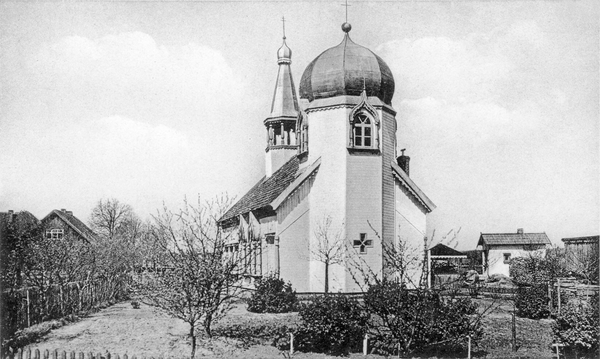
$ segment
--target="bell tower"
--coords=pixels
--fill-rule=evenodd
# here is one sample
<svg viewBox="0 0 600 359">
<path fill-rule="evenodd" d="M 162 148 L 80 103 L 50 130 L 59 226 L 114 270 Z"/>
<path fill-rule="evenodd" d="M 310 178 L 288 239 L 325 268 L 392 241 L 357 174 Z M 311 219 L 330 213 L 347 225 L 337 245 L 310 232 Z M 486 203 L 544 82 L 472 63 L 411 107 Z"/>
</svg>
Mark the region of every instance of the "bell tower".
<svg viewBox="0 0 600 359">
<path fill-rule="evenodd" d="M 277 61 L 279 68 L 271 108 L 270 115 L 263 121 L 267 131 L 266 163 L 266 176 L 269 177 L 298 152 L 299 142 L 297 138 L 296 127 L 299 112 L 298 102 L 290 68 L 292 52 L 286 43 L 285 26 L 283 27 L 283 43 L 277 52 Z"/>
</svg>

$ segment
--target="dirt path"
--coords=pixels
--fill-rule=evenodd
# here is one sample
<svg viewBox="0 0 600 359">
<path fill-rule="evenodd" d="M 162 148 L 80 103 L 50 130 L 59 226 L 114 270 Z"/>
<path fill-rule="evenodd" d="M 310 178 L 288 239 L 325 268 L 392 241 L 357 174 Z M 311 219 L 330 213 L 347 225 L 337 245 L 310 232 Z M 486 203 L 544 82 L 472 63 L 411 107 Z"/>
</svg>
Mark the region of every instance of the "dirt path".
<svg viewBox="0 0 600 359">
<path fill-rule="evenodd" d="M 110 352 L 112 356 L 128 354 L 130 359 L 135 354 L 139 359 L 142 357 L 189 358 L 191 350 L 191 343 L 187 336 L 189 326 L 181 320 L 172 318 L 155 308 L 142 304 L 139 309 L 134 309 L 128 301 L 113 305 L 79 321 L 53 330 L 40 341 L 25 348 L 38 349 L 42 352 L 46 350 L 73 351 L 86 353 L 90 352 L 103 354 Z M 209 339 L 199 339 L 196 357 L 249 359 L 254 358 L 282 358 L 280 351 L 272 346 L 258 345 L 244 349 L 237 340 L 222 338 Z M 236 317 L 242 317 L 246 321 L 256 319 L 257 314 L 247 312 L 243 304 L 229 312 L 228 320 L 236 320 Z M 298 358 L 331 358 L 320 354 L 305 354 L 299 353 Z"/>
</svg>

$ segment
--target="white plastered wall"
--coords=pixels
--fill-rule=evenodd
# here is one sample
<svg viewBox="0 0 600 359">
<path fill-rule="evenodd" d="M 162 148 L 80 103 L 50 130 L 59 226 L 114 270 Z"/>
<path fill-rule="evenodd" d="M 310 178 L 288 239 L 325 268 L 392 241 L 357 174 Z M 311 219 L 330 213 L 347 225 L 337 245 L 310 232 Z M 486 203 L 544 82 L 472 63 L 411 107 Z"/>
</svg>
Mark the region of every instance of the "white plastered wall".
<svg viewBox="0 0 600 359">
<path fill-rule="evenodd" d="M 310 227 L 309 234 L 312 248 L 315 248 L 318 239 L 314 232 L 318 225 L 324 221 L 330 215 L 332 219 L 332 230 L 336 231 L 338 226 L 342 226 L 341 231 L 342 238 L 346 237 L 345 228 L 341 225 L 346 222 L 346 169 L 347 135 L 346 119 L 350 112 L 350 108 L 335 108 L 324 110 L 314 111 L 307 113 L 309 128 L 309 164 L 321 157 L 321 163 L 318 174 L 315 179 L 310 195 Z M 324 264 L 314 259 L 310 261 L 309 278 L 311 292 L 322 292 L 324 288 Z M 339 290 L 344 290 L 345 278 L 345 268 L 341 266 L 332 266 L 329 272 L 329 285 L 330 291 L 335 292 Z"/>
</svg>

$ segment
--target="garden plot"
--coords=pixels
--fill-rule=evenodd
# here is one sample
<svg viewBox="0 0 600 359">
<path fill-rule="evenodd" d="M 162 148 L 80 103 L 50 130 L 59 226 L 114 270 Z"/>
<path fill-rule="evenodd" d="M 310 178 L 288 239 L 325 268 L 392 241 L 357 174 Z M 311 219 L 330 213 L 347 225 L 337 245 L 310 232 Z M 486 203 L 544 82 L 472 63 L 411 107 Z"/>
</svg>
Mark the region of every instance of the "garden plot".
<svg viewBox="0 0 600 359">
<path fill-rule="evenodd" d="M 190 353 L 190 341 L 187 337 L 188 327 L 184 322 L 170 317 L 152 307 L 142 304 L 140 309 L 134 309 L 129 302 L 117 304 L 84 318 L 78 322 L 53 330 L 38 343 L 27 346 L 33 349 L 85 352 L 123 354 L 152 357 L 177 358 L 188 358 Z M 549 345 L 552 340 L 551 320 L 533 320 L 517 318 L 519 352 L 513 353 L 510 347 L 510 312 L 513 306 L 507 301 L 501 301 L 499 307 L 487 316 L 484 322 L 484 335 L 476 357 L 489 358 L 554 358 Z M 200 338 L 196 357 L 223 358 L 283 358 L 282 353 L 265 340 L 237 340 L 218 337 L 211 340 Z M 251 328 L 250 333 L 262 330 L 269 331 L 269 327 L 290 326 L 299 322 L 298 313 L 276 314 L 259 314 L 246 312 L 245 304 L 236 304 L 232 311 L 220 322 L 214 328 L 217 333 L 237 328 Z M 296 353 L 293 358 L 334 358 L 322 354 L 306 353 Z M 489 299 L 477 300 L 481 306 L 489 304 Z M 350 358 L 365 358 L 359 353 L 353 353 Z M 369 354 L 368 358 L 384 358 Z"/>
</svg>

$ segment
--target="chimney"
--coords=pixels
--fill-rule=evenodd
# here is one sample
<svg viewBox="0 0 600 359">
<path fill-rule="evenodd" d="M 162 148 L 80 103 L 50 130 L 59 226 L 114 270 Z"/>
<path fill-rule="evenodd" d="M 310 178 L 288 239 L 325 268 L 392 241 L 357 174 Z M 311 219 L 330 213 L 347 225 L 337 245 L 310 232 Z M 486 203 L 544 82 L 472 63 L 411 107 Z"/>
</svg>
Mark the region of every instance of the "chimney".
<svg viewBox="0 0 600 359">
<path fill-rule="evenodd" d="M 66 211 L 67 210 L 63 208 L 62 210 L 61 208 L 61 212 L 65 213 Z"/>
<path fill-rule="evenodd" d="M 517 230 L 517 234 L 523 234 L 524 232 L 523 233 L 523 228 L 518 228 Z"/>
<path fill-rule="evenodd" d="M 402 154 L 397 159 L 398 166 L 409 176 L 409 167 L 410 157 L 404 155 L 404 151 L 407 149 L 403 149 L 401 150 Z"/>
</svg>

